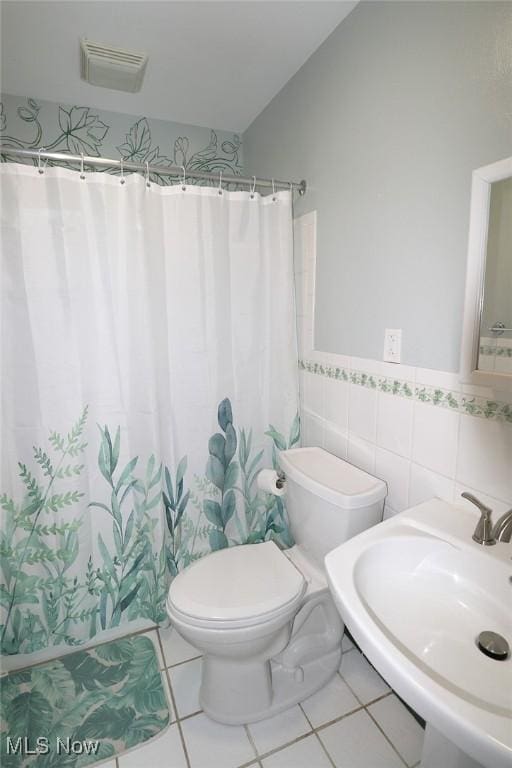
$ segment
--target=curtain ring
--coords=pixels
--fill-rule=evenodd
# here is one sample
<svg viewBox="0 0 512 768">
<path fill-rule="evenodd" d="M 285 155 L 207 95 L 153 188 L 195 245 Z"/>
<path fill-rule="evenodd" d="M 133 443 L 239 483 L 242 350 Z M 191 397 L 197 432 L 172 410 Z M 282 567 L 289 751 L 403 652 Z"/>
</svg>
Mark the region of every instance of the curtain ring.
<svg viewBox="0 0 512 768">
<path fill-rule="evenodd" d="M 45 169 L 47 165 L 48 159 L 45 160 L 44 166 L 41 165 L 41 159 L 42 161 L 41 154 L 43 150 L 44 152 L 44 147 L 40 147 L 38 151 L 38 172 L 39 174 L 43 174 Z"/>
<path fill-rule="evenodd" d="M 272 179 L 272 201 L 274 202 L 276 201 L 275 190 L 275 181 L 276 180 Z"/>
<path fill-rule="evenodd" d="M 146 187 L 149 188 L 150 188 L 151 184 L 150 186 L 149 166 L 149 162 L 147 160 L 145 164 L 146 168 L 146 172 L 145 176 L 146 182 Z"/>
<path fill-rule="evenodd" d="M 80 178 L 81 180 L 85 180 L 84 167 L 84 155 L 85 154 L 81 153 L 80 173 Z"/>
<path fill-rule="evenodd" d="M 182 191 L 186 191 L 186 171 L 185 166 L 181 166 L 183 176 L 182 174 L 182 178 L 181 181 L 182 183 Z"/>
<path fill-rule="evenodd" d="M 253 181 L 250 192 L 250 198 L 253 199 L 254 199 L 255 194 L 256 182 L 256 176 L 253 176 Z"/>
<path fill-rule="evenodd" d="M 124 159 L 122 158 L 121 157 L 120 162 L 121 177 L 120 181 L 121 185 L 124 185 L 125 183 L 124 172 Z"/>
<path fill-rule="evenodd" d="M 218 194 L 221 195 L 223 194 L 222 185 L 222 170 L 220 170 L 219 179 L 219 183 Z"/>
</svg>

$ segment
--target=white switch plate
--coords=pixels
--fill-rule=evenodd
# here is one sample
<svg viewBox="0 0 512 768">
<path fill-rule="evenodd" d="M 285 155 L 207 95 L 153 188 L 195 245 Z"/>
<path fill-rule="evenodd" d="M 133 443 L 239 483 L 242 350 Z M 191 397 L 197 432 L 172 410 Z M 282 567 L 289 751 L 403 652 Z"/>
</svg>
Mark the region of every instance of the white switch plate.
<svg viewBox="0 0 512 768">
<path fill-rule="evenodd" d="M 383 360 L 387 362 L 396 363 L 400 363 L 401 357 L 401 351 L 402 329 L 385 329 L 385 336 Z"/>
</svg>

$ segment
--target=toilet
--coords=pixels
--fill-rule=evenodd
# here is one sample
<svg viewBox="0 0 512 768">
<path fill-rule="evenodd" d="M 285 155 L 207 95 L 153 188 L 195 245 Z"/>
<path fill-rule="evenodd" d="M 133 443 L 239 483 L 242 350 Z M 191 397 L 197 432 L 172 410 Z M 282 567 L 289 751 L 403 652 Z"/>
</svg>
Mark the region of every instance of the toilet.
<svg viewBox="0 0 512 768">
<path fill-rule="evenodd" d="M 385 483 L 320 448 L 310 447 L 280 452 L 279 463 L 286 476 L 286 501 L 290 527 L 296 544 L 283 552 L 272 541 L 236 546 L 211 553 L 178 574 L 171 584 L 167 600 L 168 615 L 179 634 L 203 653 L 200 701 L 203 711 L 216 721 L 232 725 L 259 721 L 288 708 L 319 690 L 337 671 L 341 658 L 341 641 L 344 628 L 329 591 L 324 571 L 324 557 L 328 552 L 348 539 L 381 521 L 386 490 Z"/>
</svg>

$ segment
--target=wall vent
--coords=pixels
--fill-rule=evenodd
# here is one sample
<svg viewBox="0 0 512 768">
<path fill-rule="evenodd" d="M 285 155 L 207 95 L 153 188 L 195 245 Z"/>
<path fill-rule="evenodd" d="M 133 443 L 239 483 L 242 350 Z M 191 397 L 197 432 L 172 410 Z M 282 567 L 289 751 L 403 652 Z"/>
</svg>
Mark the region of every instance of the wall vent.
<svg viewBox="0 0 512 768">
<path fill-rule="evenodd" d="M 148 58 L 146 54 L 93 42 L 83 37 L 80 41 L 81 71 L 81 78 L 93 85 L 121 91 L 136 92 L 140 90 Z"/>
</svg>

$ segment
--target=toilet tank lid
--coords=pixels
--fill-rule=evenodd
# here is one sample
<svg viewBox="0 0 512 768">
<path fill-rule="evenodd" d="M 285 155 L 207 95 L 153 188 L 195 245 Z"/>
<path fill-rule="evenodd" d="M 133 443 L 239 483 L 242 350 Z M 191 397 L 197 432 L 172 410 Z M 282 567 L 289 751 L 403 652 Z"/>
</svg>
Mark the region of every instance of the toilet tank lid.
<svg viewBox="0 0 512 768">
<path fill-rule="evenodd" d="M 378 479 L 349 463 L 318 447 L 307 447 L 282 451 L 279 455 L 279 462 L 288 479 L 321 498 L 341 508 L 348 509 L 360 508 L 383 500 L 387 492 L 386 484 L 382 480 Z"/>
</svg>

